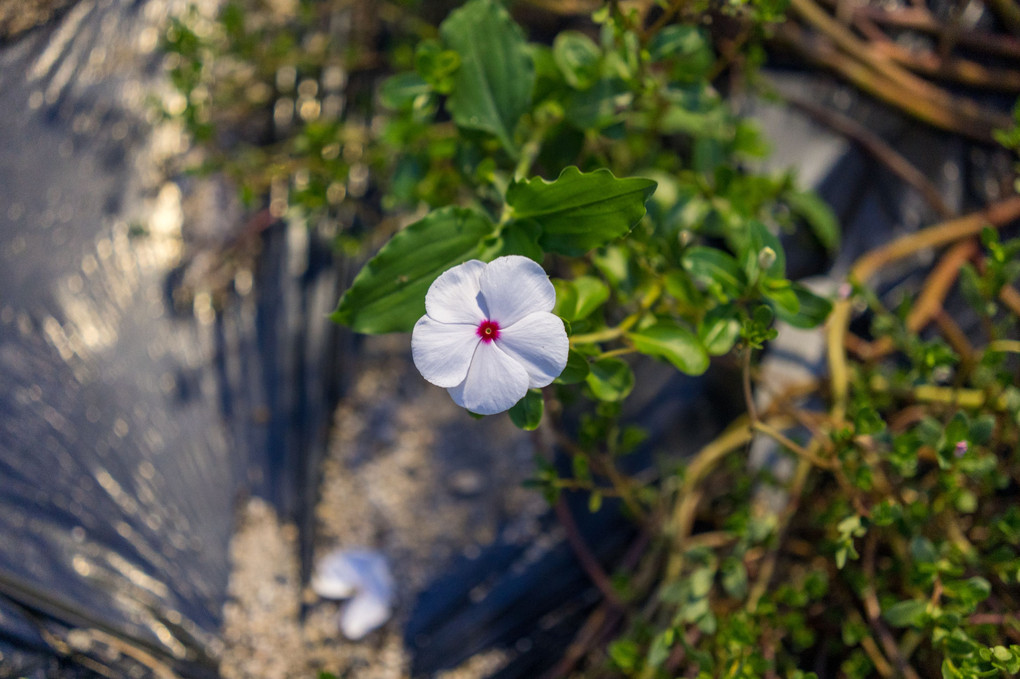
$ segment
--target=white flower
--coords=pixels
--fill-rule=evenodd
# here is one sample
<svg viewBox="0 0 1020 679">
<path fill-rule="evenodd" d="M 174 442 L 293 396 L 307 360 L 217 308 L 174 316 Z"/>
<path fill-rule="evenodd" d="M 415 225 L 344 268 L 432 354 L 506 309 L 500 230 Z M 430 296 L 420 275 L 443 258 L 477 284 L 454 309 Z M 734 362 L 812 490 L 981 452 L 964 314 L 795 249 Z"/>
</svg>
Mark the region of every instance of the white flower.
<svg viewBox="0 0 1020 679">
<path fill-rule="evenodd" d="M 487 415 L 507 410 L 524 397 L 529 388 L 543 387 L 551 383 L 566 367 L 569 344 L 562 320 L 550 313 L 555 303 L 555 290 L 541 266 L 526 257 L 513 255 L 498 258 L 488 264 L 474 259 L 454 267 L 438 277 L 425 295 L 426 314 L 415 325 L 412 336 L 412 353 L 415 364 L 426 380 L 447 389 L 456 403 L 472 412 Z"/>
</svg>

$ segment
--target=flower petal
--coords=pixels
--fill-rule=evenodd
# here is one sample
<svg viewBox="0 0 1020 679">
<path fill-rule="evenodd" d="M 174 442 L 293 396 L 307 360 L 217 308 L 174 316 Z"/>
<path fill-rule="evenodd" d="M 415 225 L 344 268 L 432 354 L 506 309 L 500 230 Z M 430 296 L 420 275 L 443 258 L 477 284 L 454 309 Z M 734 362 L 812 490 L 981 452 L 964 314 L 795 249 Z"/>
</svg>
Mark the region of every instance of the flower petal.
<svg viewBox="0 0 1020 679">
<path fill-rule="evenodd" d="M 384 624 L 391 616 L 390 604 L 369 590 L 358 592 L 350 602 L 345 606 L 340 618 L 340 626 L 344 636 L 351 640 L 360 640 L 373 630 Z"/>
<path fill-rule="evenodd" d="M 438 322 L 426 314 L 417 322 L 412 332 L 411 346 L 414 363 L 424 378 L 431 383 L 444 388 L 455 386 L 465 381 L 476 345 L 481 341 L 476 332 L 476 326 L 467 324 Z"/>
<path fill-rule="evenodd" d="M 489 263 L 481 274 L 479 281 L 485 308 L 488 312 L 488 318 L 499 323 L 501 328 L 514 324 L 528 314 L 539 311 L 550 312 L 555 304 L 555 290 L 547 275 L 540 265 L 527 257 L 516 255 L 511 255 L 498 258 Z"/>
<path fill-rule="evenodd" d="M 432 284 L 426 294 L 425 303 L 427 314 L 435 320 L 447 323 L 463 323 L 476 325 L 486 318 L 486 311 L 480 304 L 480 294 L 479 277 L 487 265 L 479 260 L 469 260 L 442 273 Z"/>
<path fill-rule="evenodd" d="M 526 316 L 511 326 L 501 329 L 498 345 L 501 350 L 521 364 L 529 375 L 529 386 L 534 388 L 546 386 L 562 373 L 566 365 L 569 349 L 569 342 L 562 319 L 548 312 L 536 312 Z"/>
<path fill-rule="evenodd" d="M 475 413 L 485 415 L 495 414 L 509 409 L 528 393 L 529 377 L 523 366 L 498 348 L 496 342 L 479 342 L 466 377 L 463 383 L 448 390 L 457 404 Z"/>
</svg>

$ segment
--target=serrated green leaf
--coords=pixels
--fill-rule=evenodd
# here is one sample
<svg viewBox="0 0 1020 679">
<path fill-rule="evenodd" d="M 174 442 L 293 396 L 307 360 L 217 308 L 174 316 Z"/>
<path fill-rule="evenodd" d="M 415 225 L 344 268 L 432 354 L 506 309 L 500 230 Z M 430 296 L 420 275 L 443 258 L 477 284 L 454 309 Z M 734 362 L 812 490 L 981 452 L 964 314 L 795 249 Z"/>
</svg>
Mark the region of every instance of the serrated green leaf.
<svg viewBox="0 0 1020 679">
<path fill-rule="evenodd" d="M 536 430 L 542 419 L 544 408 L 544 402 L 541 390 L 537 389 L 529 389 L 524 398 L 517 402 L 509 411 L 509 416 L 514 425 L 523 430 L 530 431 Z"/>
<path fill-rule="evenodd" d="M 683 256 L 682 263 L 684 267 L 695 281 L 711 290 L 715 288 L 723 295 L 728 298 L 736 298 L 742 294 L 747 285 L 746 277 L 734 258 L 727 253 L 715 248 L 700 246 L 696 246 L 689 249 Z"/>
<path fill-rule="evenodd" d="M 590 372 L 585 379 L 586 383 L 598 399 L 611 402 L 623 400 L 632 391 L 634 384 L 634 375 L 629 365 L 620 359 L 612 358 L 605 358 L 594 362 L 590 366 Z"/>
<path fill-rule="evenodd" d="M 399 232 L 363 267 L 331 316 L 334 321 L 348 326 L 357 332 L 371 334 L 394 332 L 410 332 L 416 322 L 424 313 L 424 297 L 431 283 L 445 270 L 477 256 L 482 242 L 494 234 L 496 227 L 487 217 L 468 209 L 451 207 L 437 210 Z"/>
<path fill-rule="evenodd" d="M 472 0 L 449 15 L 440 27 L 440 34 L 446 44 L 460 55 L 460 67 L 453 75 L 453 84 L 447 106 L 456 124 L 461 127 L 486 131 L 496 136 L 511 155 L 518 154 L 512 135 L 519 119 L 529 107 L 535 79 L 535 69 L 522 32 L 502 6 L 493 0 Z"/>
<path fill-rule="evenodd" d="M 627 333 L 627 337 L 641 353 L 666 359 L 682 372 L 691 375 L 701 375 L 709 366 L 709 357 L 705 347 L 697 336 L 672 321 L 662 321 L 639 331 Z"/>
<path fill-rule="evenodd" d="M 544 253 L 537 241 L 542 230 L 537 223 L 527 220 L 523 220 L 504 225 L 501 229 L 498 236 L 487 242 L 479 257 L 487 262 L 500 256 L 511 255 L 521 255 L 541 263 Z"/>
<path fill-rule="evenodd" d="M 558 178 L 551 182 L 538 178 L 513 183 L 508 189 L 506 198 L 512 219 L 531 219 L 541 224 L 542 232 L 539 242 L 545 250 L 573 256 L 581 255 L 627 233 L 645 215 L 645 202 L 655 190 L 656 182 L 642 178 L 616 178 L 607 168 L 583 174 L 577 167 L 571 166 L 564 169 Z"/>
</svg>

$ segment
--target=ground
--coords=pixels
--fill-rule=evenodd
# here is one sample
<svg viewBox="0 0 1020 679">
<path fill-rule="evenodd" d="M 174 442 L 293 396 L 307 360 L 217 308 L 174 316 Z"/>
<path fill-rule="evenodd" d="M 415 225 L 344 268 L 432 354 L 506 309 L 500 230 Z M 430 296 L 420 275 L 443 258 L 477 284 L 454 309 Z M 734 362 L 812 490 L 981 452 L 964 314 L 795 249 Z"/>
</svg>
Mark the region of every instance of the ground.
<svg viewBox="0 0 1020 679">
<path fill-rule="evenodd" d="M 405 334 L 365 340 L 352 388 L 336 412 L 334 432 L 323 470 L 314 541 L 316 557 L 336 548 L 366 547 L 381 550 L 390 560 L 398 590 L 396 613 L 388 624 L 359 642 L 346 641 L 339 633 L 337 619 L 340 603 L 320 600 L 300 582 L 297 528 L 280 522 L 271 507 L 260 500 L 250 500 L 240 513 L 240 525 L 231 545 L 232 573 L 223 635 L 226 646 L 221 666 L 224 679 L 278 679 L 286 677 L 313 677 L 321 670 L 352 679 L 386 679 L 407 676 L 409 664 L 401 629 L 418 595 L 456 555 L 476 553 L 503 529 L 529 533 L 546 506 L 538 494 L 520 486 L 531 473 L 533 450 L 530 439 L 501 414 L 476 422 L 453 403 L 445 392 L 426 383 L 410 363 L 409 339 Z M 489 675 L 505 661 L 501 652 L 489 652 L 444 675 L 444 679 L 464 679 Z"/>
</svg>

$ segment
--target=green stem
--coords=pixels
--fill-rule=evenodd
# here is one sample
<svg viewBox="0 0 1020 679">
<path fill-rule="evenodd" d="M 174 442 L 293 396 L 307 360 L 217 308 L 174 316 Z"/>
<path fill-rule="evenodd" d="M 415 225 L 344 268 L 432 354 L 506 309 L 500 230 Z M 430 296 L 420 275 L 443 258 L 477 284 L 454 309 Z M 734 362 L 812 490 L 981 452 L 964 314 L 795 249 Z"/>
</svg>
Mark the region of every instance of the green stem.
<svg viewBox="0 0 1020 679">
<path fill-rule="evenodd" d="M 1020 353 L 1020 341 L 1016 340 L 997 340 L 990 343 L 985 351 L 1008 353 Z"/>
<path fill-rule="evenodd" d="M 558 121 L 558 117 L 546 114 L 537 116 L 540 120 L 536 120 L 530 136 L 521 149 L 521 155 L 514 172 L 514 181 L 520 181 L 526 179 L 541 149 L 543 139 L 553 123 Z"/>
<path fill-rule="evenodd" d="M 631 346 L 627 346 L 605 352 L 599 355 L 596 360 L 598 360 L 634 353 L 638 350 Z"/>
<path fill-rule="evenodd" d="M 742 378 L 743 390 L 748 416 L 753 426 L 758 420 L 758 416 L 753 397 L 750 374 L 751 370 L 751 361 L 753 349 L 749 344 L 744 349 L 742 369 Z"/>
<path fill-rule="evenodd" d="M 643 313 L 639 312 L 629 316 L 622 321 L 618 326 L 597 331 L 571 336 L 570 341 L 570 345 L 576 345 L 609 341 L 619 338 L 631 328 L 640 318 Z"/>
</svg>

